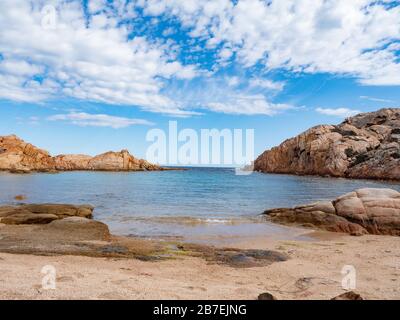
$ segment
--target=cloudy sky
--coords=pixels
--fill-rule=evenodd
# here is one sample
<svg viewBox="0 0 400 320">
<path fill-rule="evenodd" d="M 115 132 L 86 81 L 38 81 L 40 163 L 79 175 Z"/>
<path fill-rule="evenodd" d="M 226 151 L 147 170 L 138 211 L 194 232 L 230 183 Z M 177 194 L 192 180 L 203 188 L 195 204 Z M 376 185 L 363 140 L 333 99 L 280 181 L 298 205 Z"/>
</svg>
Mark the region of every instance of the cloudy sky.
<svg viewBox="0 0 400 320">
<path fill-rule="evenodd" d="M 169 120 L 178 120 L 178 128 L 254 128 L 258 153 L 314 125 L 322 123 L 337 123 L 355 113 L 400 105 L 400 1 L 376 0 L 204 0 L 74 0 L 0 0 L 0 135 L 14 133 L 54 154 L 72 152 L 93 154 L 111 149 L 129 148 L 135 155 L 144 156 L 148 144 L 144 138 L 150 128 L 166 128 Z"/>
</svg>

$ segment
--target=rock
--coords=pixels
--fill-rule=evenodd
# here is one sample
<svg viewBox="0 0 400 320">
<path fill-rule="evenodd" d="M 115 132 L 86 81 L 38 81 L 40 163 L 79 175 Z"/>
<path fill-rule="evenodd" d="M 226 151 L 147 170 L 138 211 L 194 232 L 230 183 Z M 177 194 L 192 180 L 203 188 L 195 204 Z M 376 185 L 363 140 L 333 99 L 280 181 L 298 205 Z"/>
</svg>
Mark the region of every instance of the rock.
<svg viewBox="0 0 400 320">
<path fill-rule="evenodd" d="M 110 233 L 107 225 L 101 222 L 81 217 L 68 217 L 63 219 L 54 221 L 47 226 L 56 232 L 63 233 L 67 233 L 68 235 L 81 241 L 88 240 L 100 240 L 102 241 L 109 240 L 110 236 Z"/>
<path fill-rule="evenodd" d="M 322 125 L 314 127 L 295 137 L 285 141 L 279 146 L 266 151 L 257 158 L 254 163 L 254 170 L 262 172 L 295 174 L 304 175 L 315 175 L 356 178 L 389 179 L 400 180 L 400 108 L 391 108 L 369 113 L 363 113 L 347 119 L 339 125 Z"/>
<path fill-rule="evenodd" d="M 6 217 L 1 219 L 1 223 L 12 225 L 29 224 L 46 224 L 58 219 L 59 219 L 56 215 L 52 214 L 37 214 L 26 212 L 28 213 L 19 213 L 12 215 Z"/>
<path fill-rule="evenodd" d="M 330 300 L 363 300 L 363 298 L 358 294 L 352 291 L 351 291 L 344 293 L 333 298 Z"/>
<path fill-rule="evenodd" d="M 54 169 L 54 161 L 47 151 L 37 148 L 30 144 L 25 142 L 14 135 L 4 136 L 0 137 L 0 170 L 8 170 L 15 173 L 28 173 L 33 170 Z"/>
<path fill-rule="evenodd" d="M 107 152 L 94 157 L 86 155 L 73 154 L 69 155 L 60 155 L 53 157 L 46 151 L 25 142 L 14 135 L 8 136 L 0 136 L 0 170 L 6 170 L 12 173 L 51 172 L 76 170 L 99 171 L 134 171 L 163 170 L 163 168 L 141 159 L 138 159 L 131 155 L 126 149 L 119 152 Z"/>
<path fill-rule="evenodd" d="M 303 206 L 299 206 L 292 208 L 285 208 L 271 209 L 264 212 L 272 222 L 287 224 L 294 224 L 309 227 L 314 227 L 330 231 L 347 233 L 352 235 L 375 234 L 400 236 L 400 193 L 394 190 L 388 189 L 370 189 L 360 189 L 337 198 L 331 202 L 325 201 Z"/>
<path fill-rule="evenodd" d="M 55 162 L 55 166 L 57 170 L 64 171 L 81 170 L 85 170 L 90 167 L 89 166 L 89 162 L 92 158 L 91 156 L 75 154 L 70 154 L 72 155 L 59 155 L 54 157 Z"/>
<path fill-rule="evenodd" d="M 275 297 L 271 294 L 267 292 L 266 292 L 264 293 L 263 293 L 258 296 L 258 300 L 277 300 L 276 297 Z"/>
<path fill-rule="evenodd" d="M 18 225 L 21 224 L 46 224 L 56 220 L 68 217 L 73 217 L 92 218 L 93 207 L 86 205 L 77 206 L 64 204 L 25 204 L 27 205 L 5 206 L 0 207 L 0 222 L 4 224 Z"/>
<path fill-rule="evenodd" d="M 75 216 L 87 218 L 92 218 L 92 213 L 94 209 L 91 205 L 78 205 L 80 206 L 65 204 L 26 204 L 19 207 L 22 208 L 33 213 L 40 214 L 54 214 L 61 218 L 72 216 Z"/>
<path fill-rule="evenodd" d="M 14 198 L 14 200 L 20 201 L 25 200 L 26 200 L 27 197 L 24 195 L 16 195 Z"/>
<path fill-rule="evenodd" d="M 0 252 L 19 254 L 29 254 L 50 256 L 55 255 L 80 255 L 94 257 L 134 258 L 151 261 L 165 259 L 167 248 L 169 251 L 169 245 L 160 242 L 146 239 L 111 235 L 106 224 L 85 217 L 91 217 L 93 208 L 89 206 L 78 206 L 53 204 L 38 204 L 35 205 L 0 206 Z M 6 220 L 7 224 L 1 223 Z"/>
<path fill-rule="evenodd" d="M 88 167 L 91 170 L 96 170 L 103 171 L 101 170 L 110 171 L 137 171 L 156 170 L 160 167 L 155 166 L 144 160 L 138 159 L 129 154 L 128 150 L 123 150 L 120 152 L 108 152 L 97 156 L 90 159 L 88 163 Z"/>
</svg>

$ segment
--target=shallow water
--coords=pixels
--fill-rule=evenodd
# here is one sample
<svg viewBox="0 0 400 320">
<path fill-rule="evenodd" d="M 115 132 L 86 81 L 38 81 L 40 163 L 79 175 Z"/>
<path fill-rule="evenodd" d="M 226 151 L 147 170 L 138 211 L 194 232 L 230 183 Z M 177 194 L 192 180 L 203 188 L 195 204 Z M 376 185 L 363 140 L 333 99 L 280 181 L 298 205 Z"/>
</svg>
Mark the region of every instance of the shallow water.
<svg viewBox="0 0 400 320">
<path fill-rule="evenodd" d="M 95 218 L 108 224 L 113 232 L 119 234 L 133 234 L 143 236 L 163 236 L 202 237 L 206 234 L 211 237 L 224 235 L 231 238 L 240 235 L 269 234 L 286 238 L 293 233 L 286 228 L 266 223 L 258 215 L 268 208 L 291 206 L 326 199 L 331 199 L 344 193 L 363 187 L 392 188 L 400 191 L 400 183 L 359 180 L 252 173 L 247 176 L 235 175 L 234 169 L 222 168 L 192 168 L 184 171 L 113 173 L 109 172 L 70 172 L 55 174 L 43 174 L 15 175 L 7 173 L 0 173 L 0 203 L 5 204 L 15 203 L 14 197 L 20 194 L 27 195 L 25 202 L 36 203 L 50 202 L 55 203 L 90 204 L 95 206 Z"/>
</svg>

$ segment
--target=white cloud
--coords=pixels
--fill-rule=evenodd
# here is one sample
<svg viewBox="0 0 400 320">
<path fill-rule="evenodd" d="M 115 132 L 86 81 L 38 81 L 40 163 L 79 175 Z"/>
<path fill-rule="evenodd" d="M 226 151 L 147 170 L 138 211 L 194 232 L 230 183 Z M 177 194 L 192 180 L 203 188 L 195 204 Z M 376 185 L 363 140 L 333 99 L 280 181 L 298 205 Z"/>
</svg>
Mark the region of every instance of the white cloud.
<svg viewBox="0 0 400 320">
<path fill-rule="evenodd" d="M 122 117 L 112 116 L 104 114 L 90 114 L 82 112 L 72 112 L 68 114 L 59 114 L 48 117 L 47 120 L 52 121 L 66 121 L 79 126 L 109 127 L 116 129 L 128 127 L 134 125 L 152 125 L 154 124 L 146 120 L 140 119 L 135 119 Z"/>
<path fill-rule="evenodd" d="M 281 82 L 275 82 L 268 79 L 266 79 L 254 78 L 249 81 L 250 86 L 252 87 L 256 87 L 270 90 L 281 91 L 284 89 L 285 83 Z"/>
<path fill-rule="evenodd" d="M 361 99 L 367 100 L 375 102 L 387 103 L 391 103 L 395 102 L 393 100 L 378 98 L 366 96 L 360 96 Z"/>
<path fill-rule="evenodd" d="M 345 108 L 317 108 L 316 110 L 318 113 L 330 116 L 342 117 L 343 118 L 353 116 L 361 112 L 360 110 L 356 110 Z"/>
<path fill-rule="evenodd" d="M 391 1 L 359 0 L 268 0 L 151 0 L 122 1 L 90 0 L 87 7 L 91 17 L 86 17 L 80 1 L 50 0 L 46 1 L 20 0 L 1 0 L 0 8 L 0 98 L 33 102 L 57 98 L 70 97 L 82 100 L 136 106 L 148 111 L 184 116 L 200 114 L 192 110 L 200 105 L 212 111 L 239 114 L 275 114 L 289 107 L 284 104 L 274 104 L 259 94 L 262 88 L 280 93 L 286 84 L 262 78 L 271 70 L 284 69 L 293 72 L 317 73 L 322 72 L 352 76 L 367 85 L 400 85 L 399 41 L 400 37 L 400 6 L 391 6 Z M 180 20 L 183 31 L 169 27 L 155 35 L 132 37 L 132 26 L 127 22 L 142 14 L 138 7 L 142 8 L 145 15 L 155 16 L 152 20 L 155 25 L 160 19 L 156 16 L 164 15 L 163 19 L 174 17 Z M 189 85 L 194 77 L 212 77 L 229 64 L 244 72 L 227 78 L 221 94 L 202 89 L 202 96 L 193 93 Z M 51 4 L 57 9 L 56 24 L 50 28 L 44 27 L 43 21 L 48 17 L 42 11 L 43 4 Z M 180 52 L 185 46 L 189 48 L 190 54 L 202 56 L 198 64 L 187 65 L 182 62 Z M 169 35 L 187 30 L 192 42 L 175 42 Z M 181 94 L 175 94 L 173 86 L 175 80 L 179 80 Z M 198 95 L 199 101 L 186 98 Z M 209 74 L 202 70 L 210 65 Z M 242 89 L 247 82 L 250 88 Z M 208 59 L 203 66 L 204 56 Z"/>
<path fill-rule="evenodd" d="M 263 95 L 235 95 L 231 96 L 227 96 L 223 101 L 208 102 L 204 107 L 211 110 L 215 112 L 219 112 L 228 114 L 247 115 L 265 115 L 272 116 L 280 113 L 284 111 L 293 108 L 289 105 L 283 104 L 276 104 L 268 102 Z"/>
<path fill-rule="evenodd" d="M 240 81 L 239 77 L 235 76 L 231 76 L 233 77 L 227 77 L 226 81 L 227 81 L 228 86 L 233 87 L 237 86 L 238 84 L 239 86 Z"/>
<path fill-rule="evenodd" d="M 294 109 L 295 107 L 289 104 L 281 103 L 272 103 L 264 94 L 241 82 L 241 77 L 231 76 L 223 76 L 221 75 L 194 81 L 194 83 L 188 84 L 188 89 L 179 83 L 169 89 L 169 94 L 188 108 L 199 110 L 208 110 L 214 112 L 237 115 L 265 115 L 272 116 L 284 112 L 285 110 Z"/>
<path fill-rule="evenodd" d="M 184 66 L 178 61 L 171 61 L 168 51 L 168 46 L 151 43 L 143 37 L 129 38 L 129 29 L 125 26 L 116 26 L 121 16 L 127 17 L 132 16 L 131 5 L 118 2 L 114 11 L 104 5 L 105 1 L 89 1 L 89 11 L 98 13 L 89 21 L 88 27 L 81 3 L 58 0 L 49 1 L 57 10 L 55 25 L 50 28 L 43 22 L 51 12 L 42 11 L 42 1 L 2 0 L 0 4 L 0 52 L 2 56 L 0 64 L 0 97 L 19 101 L 36 101 L 63 96 L 93 101 L 138 106 L 149 111 L 176 114 L 184 112 L 176 102 L 161 93 L 165 81 L 172 78 L 189 79 L 196 75 L 195 66 Z"/>
<path fill-rule="evenodd" d="M 356 76 L 361 83 L 368 85 L 400 85 L 400 64 L 398 59 L 399 45 L 392 41 L 400 40 L 400 6 L 389 6 L 393 1 L 357 0 L 299 0 L 294 2 L 290 0 L 239 0 L 235 6 L 230 0 L 200 0 L 194 1 L 166 0 L 154 0 L 150 1 L 142 1 L 146 12 L 153 14 L 163 13 L 178 17 L 184 25 L 192 30 L 190 35 L 207 39 L 209 47 L 217 47 L 222 44 L 219 54 L 223 60 L 235 52 L 238 62 L 250 67 L 258 63 L 264 64 L 267 70 L 281 68 L 293 71 L 301 71 L 309 73 L 324 72 Z M 157 12 L 150 8 L 158 7 Z M 231 54 L 227 52 L 230 47 Z"/>
</svg>

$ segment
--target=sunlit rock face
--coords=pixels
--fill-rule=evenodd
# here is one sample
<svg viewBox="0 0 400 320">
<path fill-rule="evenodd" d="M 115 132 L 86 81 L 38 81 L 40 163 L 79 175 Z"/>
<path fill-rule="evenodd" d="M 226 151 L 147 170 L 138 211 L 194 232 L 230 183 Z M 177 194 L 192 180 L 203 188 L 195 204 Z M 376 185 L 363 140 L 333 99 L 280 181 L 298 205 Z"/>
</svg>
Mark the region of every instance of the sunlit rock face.
<svg viewBox="0 0 400 320">
<path fill-rule="evenodd" d="M 336 232 L 348 233 L 354 235 L 372 234 L 383 235 L 391 235 L 400 236 L 400 193 L 391 189 L 381 189 L 365 188 L 348 193 L 332 201 L 322 201 L 307 205 L 303 205 L 291 208 L 280 208 L 267 210 L 264 212 L 270 220 L 277 223 L 301 225 Z"/>
<path fill-rule="evenodd" d="M 0 170 L 5 170 L 16 173 L 28 173 L 34 171 L 41 171 L 45 172 L 58 171 L 84 170 L 105 171 L 134 171 L 161 170 L 162 168 L 158 166 L 141 159 L 138 159 L 131 155 L 126 149 L 119 152 L 107 152 L 93 157 L 86 155 L 73 154 L 67 155 L 60 155 L 53 157 L 46 151 L 38 148 L 26 142 L 14 135 L 0 137 Z"/>
<path fill-rule="evenodd" d="M 264 152 L 255 160 L 254 167 L 255 171 L 274 173 L 284 173 L 304 175 L 315 175 L 356 178 L 390 179 L 400 180 L 400 108 L 391 108 L 369 113 L 363 113 L 347 119 L 339 125 L 322 125 L 314 127 L 295 137 L 285 141 L 280 145 Z"/>
</svg>

